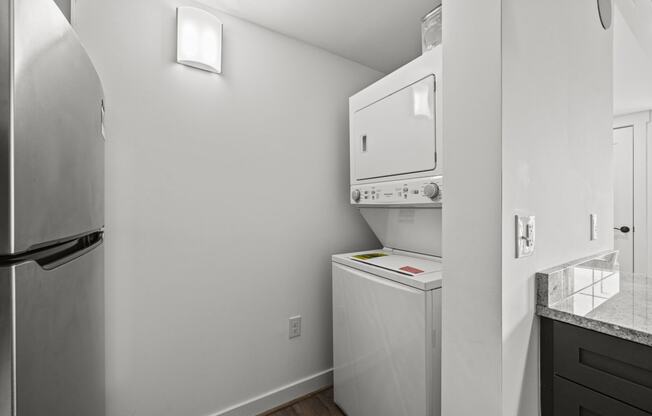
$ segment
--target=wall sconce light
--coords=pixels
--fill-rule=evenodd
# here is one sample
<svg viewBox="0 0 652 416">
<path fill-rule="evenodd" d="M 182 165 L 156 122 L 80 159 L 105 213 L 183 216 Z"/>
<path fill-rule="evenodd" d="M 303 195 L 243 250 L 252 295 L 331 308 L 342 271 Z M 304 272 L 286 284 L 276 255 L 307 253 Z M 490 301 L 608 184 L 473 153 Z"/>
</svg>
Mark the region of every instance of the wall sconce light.
<svg viewBox="0 0 652 416">
<path fill-rule="evenodd" d="M 177 62 L 181 64 L 193 67 L 215 73 L 221 73 L 222 23 L 216 16 L 204 10 L 192 7 L 179 7 L 177 10 Z"/>
</svg>

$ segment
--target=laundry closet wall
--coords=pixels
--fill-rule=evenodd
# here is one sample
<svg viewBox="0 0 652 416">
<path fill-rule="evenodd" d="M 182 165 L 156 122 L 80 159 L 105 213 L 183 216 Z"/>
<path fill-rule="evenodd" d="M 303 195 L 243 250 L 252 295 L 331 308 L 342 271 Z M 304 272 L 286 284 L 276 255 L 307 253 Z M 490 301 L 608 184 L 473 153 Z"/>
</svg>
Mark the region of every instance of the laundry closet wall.
<svg viewBox="0 0 652 416">
<path fill-rule="evenodd" d="M 612 79 L 612 29 L 603 30 L 595 0 L 456 0 L 444 1 L 444 146 L 446 197 L 443 216 L 443 243 L 445 248 L 443 304 L 443 415 L 532 416 L 539 414 L 539 328 L 535 310 L 535 272 L 609 249 L 613 246 Z M 536 247 L 532 257 L 515 259 L 515 214 L 536 216 Z M 598 238 L 590 241 L 590 214 L 598 215 Z"/>
<path fill-rule="evenodd" d="M 348 199 L 348 97 L 383 75 L 374 70 L 222 13 L 217 14 L 224 24 L 223 75 L 217 75 L 176 64 L 176 6 L 206 6 L 187 0 L 76 0 L 75 27 L 93 59 L 105 87 L 107 111 L 107 228 L 106 237 L 109 392 L 109 416 L 207 416 L 306 378 L 292 393 L 326 384 L 332 363 L 330 254 L 380 246 Z M 301 338 L 288 340 L 288 317 L 299 314 L 304 318 Z M 229 414 L 254 414 L 258 405 L 269 405 L 285 397 L 279 393 Z"/>
<path fill-rule="evenodd" d="M 502 0 L 502 78 L 503 82 L 502 147 L 503 251 L 502 288 L 502 370 L 503 416 L 537 415 L 539 408 L 539 327 L 535 312 L 535 272 L 613 248 L 613 215 L 612 56 L 613 25 L 608 31 L 602 28 L 595 0 L 552 0 L 542 3 L 536 0 Z M 536 250 L 531 257 L 519 259 L 514 258 L 515 236 L 514 216 L 518 215 L 536 215 Z M 590 213 L 598 216 L 597 240 L 590 240 Z"/>
</svg>

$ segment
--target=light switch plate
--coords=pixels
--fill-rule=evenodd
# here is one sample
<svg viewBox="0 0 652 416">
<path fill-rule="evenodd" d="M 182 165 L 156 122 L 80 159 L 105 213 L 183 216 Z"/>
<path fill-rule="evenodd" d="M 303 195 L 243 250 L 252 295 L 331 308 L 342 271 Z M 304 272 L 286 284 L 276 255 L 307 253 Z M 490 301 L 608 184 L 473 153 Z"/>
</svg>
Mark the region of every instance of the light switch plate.
<svg viewBox="0 0 652 416">
<path fill-rule="evenodd" d="M 535 216 L 522 216 L 516 215 L 515 218 L 516 242 L 516 252 L 515 254 L 516 258 L 520 258 L 530 256 L 533 254 L 535 247 Z"/>
<path fill-rule="evenodd" d="M 597 214 L 590 214 L 590 240 L 597 240 L 598 238 Z"/>
</svg>

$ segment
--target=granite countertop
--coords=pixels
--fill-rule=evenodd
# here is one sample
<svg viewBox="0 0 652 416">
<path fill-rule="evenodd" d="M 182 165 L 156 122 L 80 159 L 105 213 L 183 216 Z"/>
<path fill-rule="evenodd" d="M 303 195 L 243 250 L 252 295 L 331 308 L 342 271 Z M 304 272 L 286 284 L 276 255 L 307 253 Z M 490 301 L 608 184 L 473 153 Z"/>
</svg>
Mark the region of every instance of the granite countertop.
<svg viewBox="0 0 652 416">
<path fill-rule="evenodd" d="M 643 275 L 619 273 L 617 262 L 617 252 L 609 251 L 537 273 L 536 281 L 537 295 L 537 315 L 575 325 L 646 345 L 652 346 L 652 278 Z"/>
</svg>

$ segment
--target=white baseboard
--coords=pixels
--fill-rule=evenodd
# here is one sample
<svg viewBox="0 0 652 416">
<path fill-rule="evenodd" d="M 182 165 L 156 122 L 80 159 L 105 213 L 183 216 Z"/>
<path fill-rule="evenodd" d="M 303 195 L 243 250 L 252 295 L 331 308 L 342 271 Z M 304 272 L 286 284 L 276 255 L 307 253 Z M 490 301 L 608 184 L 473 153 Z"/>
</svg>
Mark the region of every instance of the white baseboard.
<svg viewBox="0 0 652 416">
<path fill-rule="evenodd" d="M 331 368 L 270 391 L 263 394 L 222 410 L 211 416 L 253 416 L 274 408 L 283 404 L 332 384 L 333 377 Z"/>
</svg>

